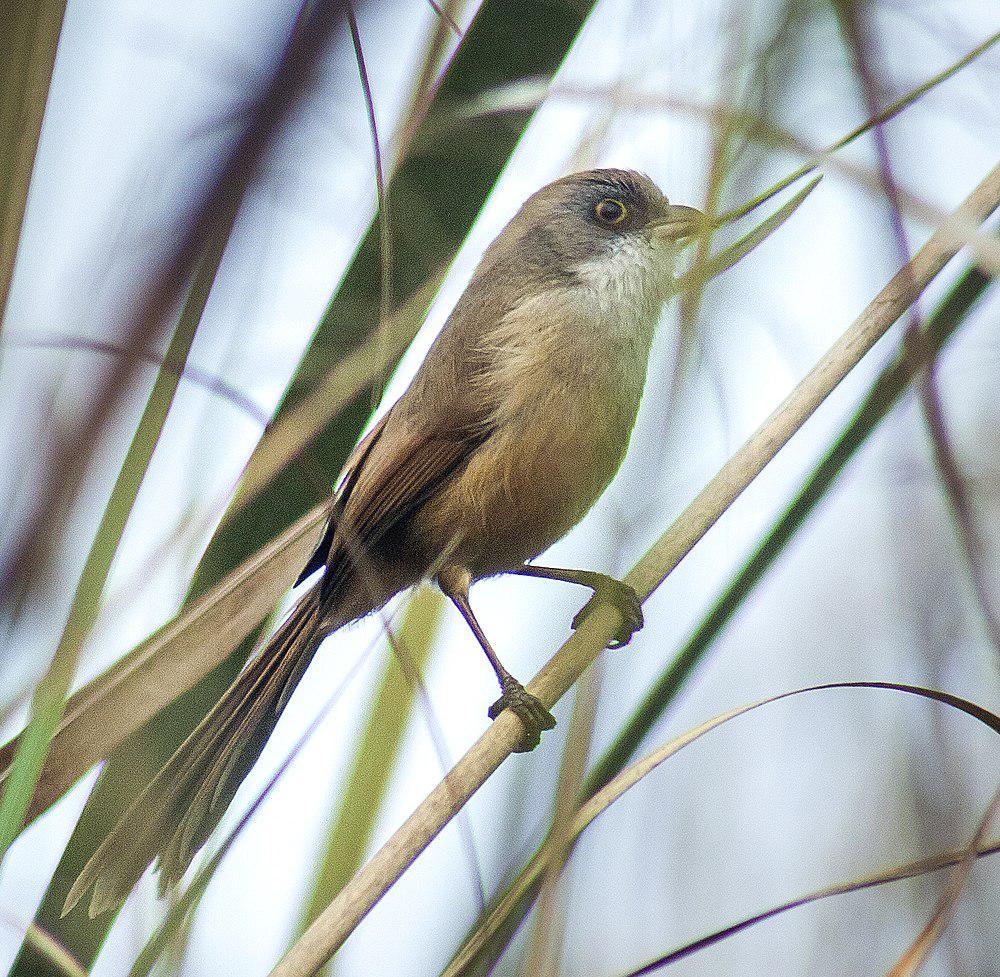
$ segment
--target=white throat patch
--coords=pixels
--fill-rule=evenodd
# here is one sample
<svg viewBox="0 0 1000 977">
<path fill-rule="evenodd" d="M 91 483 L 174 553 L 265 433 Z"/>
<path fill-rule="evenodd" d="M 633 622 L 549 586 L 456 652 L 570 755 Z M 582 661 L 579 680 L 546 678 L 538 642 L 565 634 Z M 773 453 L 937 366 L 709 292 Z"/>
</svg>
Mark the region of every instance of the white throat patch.
<svg viewBox="0 0 1000 977">
<path fill-rule="evenodd" d="M 615 241 L 611 251 L 582 263 L 576 269 L 582 288 L 594 310 L 609 331 L 620 336 L 650 342 L 664 302 L 670 293 L 674 273 L 676 252 L 670 245 L 633 237 L 623 237 Z"/>
</svg>

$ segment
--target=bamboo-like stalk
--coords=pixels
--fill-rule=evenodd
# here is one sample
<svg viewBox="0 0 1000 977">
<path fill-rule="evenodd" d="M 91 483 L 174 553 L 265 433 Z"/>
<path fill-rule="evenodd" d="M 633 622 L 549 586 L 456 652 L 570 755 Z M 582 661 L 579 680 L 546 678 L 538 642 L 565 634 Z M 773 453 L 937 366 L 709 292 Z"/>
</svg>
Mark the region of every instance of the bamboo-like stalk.
<svg viewBox="0 0 1000 977">
<path fill-rule="evenodd" d="M 627 575 L 626 580 L 644 599 L 659 585 L 898 318 L 959 249 L 952 234 L 945 229 L 936 231 L 908 264 L 901 269 L 776 410 L 724 466 Z M 523 734 L 519 719 L 508 711 L 503 713 L 352 881 L 333 900 L 271 972 L 271 977 L 304 977 L 317 973 L 394 883 L 515 748 Z M 600 605 L 543 668 L 528 688 L 548 707 L 554 705 L 605 647 L 621 623 L 616 609 Z M 1000 203 L 1000 168 L 995 166 L 957 211 L 958 218 L 981 223 Z"/>
<path fill-rule="evenodd" d="M 898 355 L 879 375 L 848 422 L 804 482 L 789 505 L 749 555 L 694 630 L 686 638 L 588 772 L 580 797 L 588 799 L 615 777 L 635 754 L 655 723 L 669 707 L 697 665 L 702 664 L 714 641 L 773 565 L 842 472 L 846 465 L 895 405 L 927 358 L 937 356 L 991 282 L 976 266 L 966 269 L 929 319 L 923 346 L 925 357 L 915 364 L 908 355 Z M 539 891 L 539 877 L 548 859 L 544 842 L 513 881 L 498 895 L 441 977 L 456 977 L 473 958 L 480 969 L 499 958 L 516 929 L 531 910 Z"/>
</svg>

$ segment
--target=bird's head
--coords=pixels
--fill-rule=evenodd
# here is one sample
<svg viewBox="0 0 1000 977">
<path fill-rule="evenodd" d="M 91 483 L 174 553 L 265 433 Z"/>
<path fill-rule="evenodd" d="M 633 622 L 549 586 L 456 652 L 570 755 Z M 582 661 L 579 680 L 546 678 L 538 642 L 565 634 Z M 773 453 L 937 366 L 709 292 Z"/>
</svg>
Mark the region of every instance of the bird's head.
<svg viewBox="0 0 1000 977">
<path fill-rule="evenodd" d="M 529 198 L 501 237 L 517 243 L 518 258 L 538 271 L 540 277 L 571 281 L 602 267 L 610 273 L 636 265 L 655 274 L 670 278 L 676 253 L 690 241 L 705 219 L 695 208 L 670 203 L 650 177 L 635 171 L 622 169 L 595 169 L 572 174 L 546 185 Z"/>
<path fill-rule="evenodd" d="M 697 209 L 670 203 L 655 183 L 645 174 L 623 169 L 594 169 L 571 174 L 546 185 L 531 195 L 487 252 L 480 270 L 494 280 L 505 279 L 516 291 L 579 286 L 614 301 L 640 306 L 651 313 L 669 293 L 677 254 L 693 237 L 706 219 Z"/>
</svg>

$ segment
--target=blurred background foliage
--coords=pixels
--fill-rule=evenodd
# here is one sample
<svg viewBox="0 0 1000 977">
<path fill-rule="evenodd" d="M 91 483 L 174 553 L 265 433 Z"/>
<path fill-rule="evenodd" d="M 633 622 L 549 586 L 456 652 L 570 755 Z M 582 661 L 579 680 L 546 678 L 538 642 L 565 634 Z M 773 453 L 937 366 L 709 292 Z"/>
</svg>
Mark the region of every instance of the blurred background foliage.
<svg viewBox="0 0 1000 977">
<path fill-rule="evenodd" d="M 667 310 L 631 452 L 614 486 L 550 560 L 622 574 L 997 158 L 998 13 L 991 4 L 764 0 L 675 4 L 649 0 L 332 3 L 41 1 L 6 5 L 0 16 L 0 299 L 5 301 L 0 387 L 4 540 L 14 552 L 46 483 L 48 451 L 88 417 L 95 387 L 116 357 L 132 379 L 98 438 L 72 506 L 52 515 L 48 557 L 23 601 L 5 606 L 4 717 L 11 737 L 31 718 L 28 735 L 5 749 L 0 835 L 14 839 L 0 872 L 0 960 L 13 974 L 126 973 L 165 914 L 147 878 L 116 918 L 59 917 L 68 887 L 104 830 L 232 679 L 252 646 L 252 636 L 117 747 L 42 818 L 29 802 L 68 689 L 99 690 L 102 673 L 323 501 L 356 439 L 405 384 L 488 243 L 531 190 L 571 169 L 610 163 L 647 170 L 672 199 L 720 214 L 749 200 L 881 109 L 983 45 L 977 57 L 882 128 L 824 161 L 825 181 L 787 225 L 739 266 Z M 536 753 L 510 760 L 362 925 L 332 966 L 343 974 L 437 974 L 553 825 L 636 753 L 738 703 L 816 682 L 881 678 L 945 689 L 996 710 L 998 654 L 988 628 L 1000 560 L 997 304 L 989 276 L 959 257 L 923 297 L 913 327 L 925 329 L 948 439 L 974 523 L 976 546 L 958 533 L 898 332 L 886 339 L 649 601 L 646 630 L 625 650 L 608 655 L 556 712 L 561 724 Z M 655 772 L 592 826 L 535 904 L 522 904 L 470 972 L 623 975 L 698 935 L 816 888 L 968 843 L 999 778 L 993 734 L 948 708 L 854 692 L 792 700 L 735 721 Z M 234 838 L 188 925 L 159 962 L 164 974 L 263 973 L 485 726 L 491 679 L 465 633 L 432 590 L 329 641 L 223 826 L 232 829 L 333 694 L 338 700 Z M 679 973 L 884 973 L 925 923 L 943 884 L 941 873 L 801 908 L 671 965 Z M 219 159 L 258 123 L 251 110 L 289 44 L 326 10 L 337 28 L 288 95 L 287 114 L 234 205 L 202 236 L 196 269 L 178 292 L 161 352 L 148 358 L 121 347 L 129 312 L 213 183 Z M 479 616 L 517 674 L 528 676 L 564 638 L 579 595 L 533 581 L 494 580 L 477 587 Z M 992 974 L 999 948 L 997 866 L 981 860 L 926 974 Z M 289 417 L 308 432 L 289 451 Z"/>
</svg>

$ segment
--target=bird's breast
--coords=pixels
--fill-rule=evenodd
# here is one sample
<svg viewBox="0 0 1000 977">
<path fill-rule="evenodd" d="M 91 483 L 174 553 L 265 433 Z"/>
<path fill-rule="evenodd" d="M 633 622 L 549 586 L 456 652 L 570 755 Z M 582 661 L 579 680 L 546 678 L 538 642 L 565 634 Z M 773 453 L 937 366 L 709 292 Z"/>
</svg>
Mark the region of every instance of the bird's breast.
<svg viewBox="0 0 1000 977">
<path fill-rule="evenodd" d="M 478 394 L 490 408 L 490 438 L 473 453 L 465 467 L 423 516 L 446 548 L 451 545 L 453 560 L 469 566 L 477 577 L 504 572 L 541 553 L 579 522 L 611 481 L 624 458 L 642 394 L 653 323 L 636 330 L 610 329 L 574 300 L 533 302 L 516 321 L 507 321 L 491 336 L 490 363 Z"/>
</svg>

